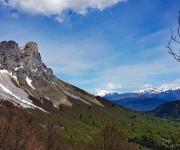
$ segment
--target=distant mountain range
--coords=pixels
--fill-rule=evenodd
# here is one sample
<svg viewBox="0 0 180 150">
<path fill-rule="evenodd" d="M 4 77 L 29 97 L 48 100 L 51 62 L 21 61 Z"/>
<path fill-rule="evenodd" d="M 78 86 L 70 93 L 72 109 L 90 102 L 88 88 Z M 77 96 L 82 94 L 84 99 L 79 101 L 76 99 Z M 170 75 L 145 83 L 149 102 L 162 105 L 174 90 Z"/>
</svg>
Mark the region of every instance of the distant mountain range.
<svg viewBox="0 0 180 150">
<path fill-rule="evenodd" d="M 163 104 L 170 101 L 180 100 L 180 88 L 168 89 L 149 88 L 149 89 L 144 90 L 137 92 L 131 93 L 127 93 L 111 92 L 102 91 L 97 93 L 96 94 L 113 102 L 119 105 L 121 105 L 127 108 L 129 108 L 136 111 L 151 111 L 153 110 L 162 104 Z"/>
</svg>

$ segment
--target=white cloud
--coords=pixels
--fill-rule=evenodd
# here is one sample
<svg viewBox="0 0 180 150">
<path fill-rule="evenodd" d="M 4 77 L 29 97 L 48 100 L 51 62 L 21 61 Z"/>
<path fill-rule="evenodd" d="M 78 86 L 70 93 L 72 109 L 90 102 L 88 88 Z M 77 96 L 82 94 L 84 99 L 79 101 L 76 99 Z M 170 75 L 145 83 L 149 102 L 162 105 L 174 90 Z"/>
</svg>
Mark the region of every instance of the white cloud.
<svg viewBox="0 0 180 150">
<path fill-rule="evenodd" d="M 56 16 L 55 19 L 60 23 L 62 23 L 66 20 L 68 20 L 66 16 L 62 15 L 60 16 Z"/>
<path fill-rule="evenodd" d="M 141 88 L 142 89 L 138 91 L 134 91 L 136 94 L 136 92 L 140 92 L 150 89 L 156 89 L 158 91 L 165 90 L 176 89 L 180 89 L 180 79 L 177 79 L 177 80 L 166 82 L 168 83 L 164 83 L 157 87 L 154 86 L 148 83 L 143 84 Z M 97 96 L 99 96 L 104 97 L 105 95 L 117 93 L 121 94 L 121 92 L 118 92 L 118 89 L 123 87 L 121 85 L 111 84 L 113 83 L 108 83 L 106 89 L 96 89 L 95 94 Z"/>
<path fill-rule="evenodd" d="M 96 89 L 96 91 L 95 95 L 97 96 L 104 97 L 105 95 L 117 93 L 120 94 L 122 93 L 115 91 L 110 91 L 104 90 Z"/>
<path fill-rule="evenodd" d="M 180 88 L 180 79 L 179 79 L 169 82 L 161 84 L 159 88 L 162 89 L 166 90 L 171 89 Z"/>
<path fill-rule="evenodd" d="M 103 97 L 108 94 L 112 92 L 110 91 L 104 90 L 96 89 L 95 94 L 96 96 L 100 96 Z"/>
<path fill-rule="evenodd" d="M 109 94 L 112 93 L 110 94 L 115 93 L 119 93 L 121 92 L 116 92 L 123 87 L 122 86 L 121 84 L 108 83 L 104 89 L 96 89 L 95 91 L 96 95 L 103 97 L 104 96 L 107 94 Z"/>
<path fill-rule="evenodd" d="M 46 43 L 40 45 L 42 45 L 43 46 L 38 49 L 42 50 L 41 52 L 43 60 L 47 64 L 52 67 L 56 74 L 57 73 L 66 74 L 67 77 L 69 75 L 74 76 L 79 76 L 88 75 L 86 74 L 92 75 L 93 73 L 97 73 L 97 69 L 101 70 L 102 68 L 103 70 L 104 61 L 108 61 L 109 60 L 104 60 L 109 54 L 106 50 L 108 46 L 107 45 L 106 43 L 99 41 L 99 37 L 94 37 L 93 40 L 90 34 L 89 37 L 84 36 L 78 40 L 73 38 L 69 39 L 58 39 L 58 43 L 54 41 L 52 41 L 46 45 Z M 48 50 L 51 49 L 51 51 Z M 108 83 L 110 82 L 105 82 Z"/>
<path fill-rule="evenodd" d="M 27 12 L 33 14 L 37 14 L 49 16 L 55 16 L 55 18 L 61 21 L 63 21 L 56 17 L 58 16 L 61 17 L 61 16 L 64 12 L 71 11 L 75 12 L 81 15 L 85 15 L 86 14 L 92 9 L 100 10 L 101 11 L 118 3 L 126 1 L 127 0 L 8 0 L 7 2 L 4 0 L 0 0 L 0 4 L 1 2 L 3 5 L 11 7 L 21 11 Z"/>
<path fill-rule="evenodd" d="M 102 80 L 107 81 L 123 83 L 126 87 L 128 86 L 132 86 L 141 88 L 144 82 L 150 81 L 156 81 L 154 80 L 161 76 L 167 76 L 175 74 L 179 75 L 180 65 L 180 64 L 175 62 L 167 53 L 167 56 L 161 57 L 161 59 L 149 61 L 150 62 L 143 62 L 135 64 L 131 64 L 115 66 L 109 69 L 109 68 L 103 72 L 101 74 Z M 165 53 L 166 55 L 166 50 Z"/>
<path fill-rule="evenodd" d="M 143 85 L 143 90 L 145 88 L 146 89 L 154 87 L 153 86 L 153 85 L 146 83 Z"/>
<path fill-rule="evenodd" d="M 177 79 L 175 80 L 163 83 L 156 87 L 150 84 L 146 83 L 143 85 L 140 91 L 142 91 L 153 88 L 154 89 L 163 90 L 178 89 L 180 88 L 180 79 Z"/>
<path fill-rule="evenodd" d="M 111 91 L 112 90 L 116 90 L 122 88 L 122 85 L 120 84 L 108 83 L 106 87 L 107 90 Z"/>
</svg>

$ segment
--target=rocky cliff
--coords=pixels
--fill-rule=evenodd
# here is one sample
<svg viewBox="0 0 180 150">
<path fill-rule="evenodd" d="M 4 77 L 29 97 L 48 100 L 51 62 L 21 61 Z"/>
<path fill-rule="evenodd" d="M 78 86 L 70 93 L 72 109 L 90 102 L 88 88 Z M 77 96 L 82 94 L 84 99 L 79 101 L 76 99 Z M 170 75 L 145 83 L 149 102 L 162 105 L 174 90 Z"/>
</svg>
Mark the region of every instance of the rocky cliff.
<svg viewBox="0 0 180 150">
<path fill-rule="evenodd" d="M 72 85 L 58 79 L 53 73 L 52 69 L 47 67 L 42 61 L 40 53 L 38 51 L 38 45 L 34 42 L 29 42 L 21 49 L 15 41 L 2 41 L 0 44 L 0 97 L 1 99 L 10 101 L 14 104 L 20 107 L 27 108 L 36 108 L 44 110 L 50 107 L 54 107 L 58 108 L 60 104 L 61 105 L 65 105 L 70 107 L 74 105 L 73 104 L 81 102 L 90 105 L 96 105 L 103 106 L 94 96 Z"/>
</svg>

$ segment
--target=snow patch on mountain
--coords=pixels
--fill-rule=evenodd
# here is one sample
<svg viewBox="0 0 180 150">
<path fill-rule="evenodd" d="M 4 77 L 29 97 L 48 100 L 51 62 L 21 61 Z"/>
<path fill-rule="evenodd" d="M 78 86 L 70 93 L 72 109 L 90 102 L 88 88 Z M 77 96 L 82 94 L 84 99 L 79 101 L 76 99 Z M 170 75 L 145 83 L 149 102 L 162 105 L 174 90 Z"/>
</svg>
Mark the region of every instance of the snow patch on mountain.
<svg viewBox="0 0 180 150">
<path fill-rule="evenodd" d="M 21 66 L 20 67 L 16 67 L 15 70 L 16 71 L 19 69 L 23 69 L 25 67 Z"/>
<path fill-rule="evenodd" d="M 14 77 L 11 72 L 10 74 L 7 70 L 3 69 L 5 70 L 0 70 L 0 99 L 3 100 L 7 100 L 11 102 L 17 106 L 19 106 L 23 108 L 37 108 L 45 112 L 42 108 L 35 106 L 32 102 L 28 97 L 27 93 L 22 89 L 17 87 L 18 86 L 15 86 L 11 80 L 11 79 L 15 77 L 15 75 Z"/>
<path fill-rule="evenodd" d="M 157 94 L 165 92 L 175 91 L 180 90 L 180 87 L 176 87 L 174 88 L 149 88 L 142 90 L 133 92 L 131 93 L 144 94 L 142 95 L 147 94 Z M 95 94 L 97 96 L 104 97 L 108 95 L 111 96 L 109 95 L 120 94 L 126 94 L 128 93 L 123 93 L 116 91 L 101 90 L 97 90 Z"/>
<path fill-rule="evenodd" d="M 150 93 L 158 93 L 163 92 L 163 89 L 153 88 L 146 88 L 148 89 L 138 91 L 137 93 L 143 94 Z"/>
<path fill-rule="evenodd" d="M 164 92 L 173 91 L 180 90 L 180 87 L 175 87 L 177 88 L 150 88 L 143 90 L 138 91 L 137 93 L 142 94 L 156 94 Z"/>
<path fill-rule="evenodd" d="M 12 75 L 12 72 L 11 74 L 12 78 L 15 80 L 18 85 L 19 85 L 19 83 L 18 79 L 16 75 Z"/>
<path fill-rule="evenodd" d="M 28 77 L 26 77 L 26 81 L 29 86 L 34 90 L 36 89 L 32 86 L 32 80 Z"/>
</svg>

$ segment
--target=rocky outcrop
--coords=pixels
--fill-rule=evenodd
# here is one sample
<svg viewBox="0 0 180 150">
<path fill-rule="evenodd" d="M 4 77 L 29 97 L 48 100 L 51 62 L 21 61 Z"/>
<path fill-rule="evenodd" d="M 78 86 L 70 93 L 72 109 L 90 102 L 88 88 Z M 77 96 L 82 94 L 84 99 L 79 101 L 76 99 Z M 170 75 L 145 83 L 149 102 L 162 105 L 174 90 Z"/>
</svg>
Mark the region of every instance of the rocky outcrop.
<svg viewBox="0 0 180 150">
<path fill-rule="evenodd" d="M 28 55 L 37 55 L 38 53 L 38 48 L 37 43 L 33 42 L 28 42 L 22 50 L 21 50 L 23 54 Z"/>
<path fill-rule="evenodd" d="M 11 72 L 15 72 L 18 71 L 27 73 L 31 76 L 38 77 L 42 77 L 40 78 L 46 79 L 52 76 L 53 74 L 52 69 L 45 67 L 47 66 L 43 63 L 42 62 L 40 54 L 38 51 L 38 47 L 36 43 L 34 42 L 28 42 L 24 47 L 20 49 L 17 43 L 13 41 L 2 41 L 4 42 L 0 42 L 0 58 L 1 68 L 6 69 Z"/>
<path fill-rule="evenodd" d="M 2 86 L 5 90 L 6 93 L 9 90 L 9 94 L 16 96 L 12 99 L 17 99 L 17 97 L 22 100 L 23 102 L 22 92 L 18 92 L 18 97 L 13 91 L 8 89 L 15 89 L 8 86 L 13 84 L 9 83 L 11 78 L 17 86 L 25 91 L 29 96 L 28 102 L 31 101 L 30 99 L 36 100 L 36 104 L 41 104 L 42 107 L 45 101 L 49 101 L 56 107 L 62 104 L 64 105 L 71 106 L 74 104 L 72 103 L 82 102 L 88 105 L 96 104 L 97 105 L 103 106 L 94 96 L 78 88 L 60 80 L 53 75 L 52 69 L 47 67 L 42 61 L 40 53 L 38 52 L 38 48 L 37 43 L 33 42 L 29 42 L 23 47 L 21 49 L 15 41 L 4 41 L 0 43 L 0 70 L 6 70 L 8 77 L 1 71 L 2 75 L 1 76 L 8 79 L 8 85 L 0 80 L 0 84 L 2 82 Z M 3 89 L 0 89 L 0 97 L 6 94 L 2 93 Z M 16 89 L 16 91 L 20 91 L 21 90 Z"/>
<path fill-rule="evenodd" d="M 0 42 L 0 48 L 1 52 L 2 50 L 7 51 L 5 50 L 15 51 L 13 50 L 18 51 L 19 49 L 19 48 L 18 44 L 14 41 L 4 41 Z"/>
</svg>

